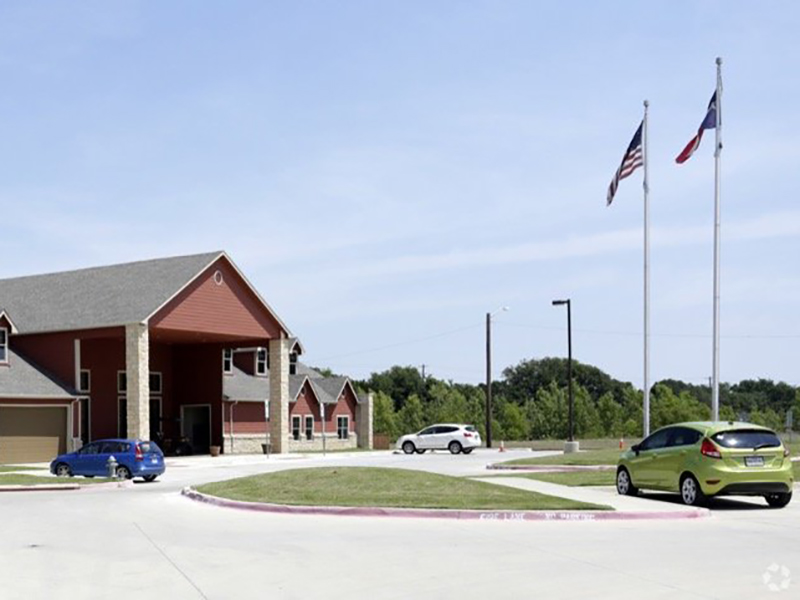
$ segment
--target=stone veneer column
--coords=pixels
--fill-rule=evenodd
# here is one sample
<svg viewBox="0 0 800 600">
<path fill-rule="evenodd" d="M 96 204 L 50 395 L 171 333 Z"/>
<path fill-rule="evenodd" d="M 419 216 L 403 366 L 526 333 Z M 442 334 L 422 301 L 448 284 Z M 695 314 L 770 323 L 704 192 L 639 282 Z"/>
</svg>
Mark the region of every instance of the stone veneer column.
<svg viewBox="0 0 800 600">
<path fill-rule="evenodd" d="M 149 381 L 149 334 L 148 325 L 141 323 L 127 325 L 125 330 L 127 390 L 126 394 L 127 412 L 127 438 L 150 440 L 149 421 L 149 402 L 150 398 Z"/>
<path fill-rule="evenodd" d="M 360 403 L 357 404 L 356 411 L 357 427 L 358 443 L 358 447 L 362 448 L 373 449 L 373 393 L 367 393 Z"/>
<path fill-rule="evenodd" d="M 275 453 L 288 453 L 289 447 L 289 339 L 274 339 L 269 341 L 269 403 L 271 451 Z"/>
</svg>

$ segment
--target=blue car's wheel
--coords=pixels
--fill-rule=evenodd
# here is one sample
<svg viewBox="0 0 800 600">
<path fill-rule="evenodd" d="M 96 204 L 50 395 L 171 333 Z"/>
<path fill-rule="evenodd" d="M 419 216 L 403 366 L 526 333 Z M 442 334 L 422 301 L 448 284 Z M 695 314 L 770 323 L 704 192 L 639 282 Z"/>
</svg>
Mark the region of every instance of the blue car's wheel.
<svg viewBox="0 0 800 600">
<path fill-rule="evenodd" d="M 131 479 L 131 473 L 129 469 L 123 465 L 119 465 L 116 469 L 115 474 L 116 478 L 121 479 Z"/>
<path fill-rule="evenodd" d="M 59 477 L 70 477 L 73 475 L 71 470 L 69 466 L 65 463 L 59 463 L 55 469 L 55 474 Z"/>
</svg>

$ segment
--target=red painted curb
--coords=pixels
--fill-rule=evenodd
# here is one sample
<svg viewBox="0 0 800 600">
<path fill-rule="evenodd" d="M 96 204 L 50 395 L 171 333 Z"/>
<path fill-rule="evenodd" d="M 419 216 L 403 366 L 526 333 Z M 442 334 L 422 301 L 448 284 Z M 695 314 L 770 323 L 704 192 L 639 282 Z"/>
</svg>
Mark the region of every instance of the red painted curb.
<svg viewBox="0 0 800 600">
<path fill-rule="evenodd" d="M 71 491 L 78 490 L 82 487 L 78 484 L 41 484 L 39 485 L 30 485 L 0 486 L 0 493 L 7 492 L 18 492 L 41 491 Z"/>
<path fill-rule="evenodd" d="M 525 471 L 536 472 L 561 472 L 584 471 L 613 471 L 617 467 L 613 465 L 507 465 L 491 463 L 486 466 L 486 469 L 491 470 Z"/>
<path fill-rule="evenodd" d="M 666 519 L 695 519 L 710 516 L 710 510 L 684 511 L 635 512 L 629 511 L 496 511 L 398 508 L 297 506 L 237 501 L 206 495 L 188 487 L 181 491 L 182 495 L 192 500 L 214 506 L 280 514 L 291 514 L 411 518 L 425 518 L 492 521 L 588 521 Z"/>
<path fill-rule="evenodd" d="M 72 491 L 84 489 L 99 489 L 103 490 L 117 488 L 123 488 L 132 487 L 133 482 L 129 480 L 118 482 L 108 482 L 100 484 L 88 484 L 82 485 L 78 483 L 58 484 L 40 484 L 26 485 L 0 486 L 0 493 L 7 492 L 55 491 Z"/>
</svg>

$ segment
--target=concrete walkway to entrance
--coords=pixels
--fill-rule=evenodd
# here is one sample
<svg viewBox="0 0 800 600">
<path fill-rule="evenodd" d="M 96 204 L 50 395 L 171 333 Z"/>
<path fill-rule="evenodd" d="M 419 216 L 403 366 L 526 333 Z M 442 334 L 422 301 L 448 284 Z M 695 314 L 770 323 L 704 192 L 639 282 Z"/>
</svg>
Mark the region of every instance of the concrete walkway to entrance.
<svg viewBox="0 0 800 600">
<path fill-rule="evenodd" d="M 588 503 L 601 504 L 613 507 L 617 511 L 651 513 L 685 513 L 706 516 L 710 514 L 708 509 L 689 507 L 677 502 L 664 502 L 661 495 L 657 501 L 643 497 L 622 496 L 617 493 L 615 488 L 610 486 L 568 486 L 519 477 L 477 477 L 471 479 L 516 488 Z"/>
</svg>

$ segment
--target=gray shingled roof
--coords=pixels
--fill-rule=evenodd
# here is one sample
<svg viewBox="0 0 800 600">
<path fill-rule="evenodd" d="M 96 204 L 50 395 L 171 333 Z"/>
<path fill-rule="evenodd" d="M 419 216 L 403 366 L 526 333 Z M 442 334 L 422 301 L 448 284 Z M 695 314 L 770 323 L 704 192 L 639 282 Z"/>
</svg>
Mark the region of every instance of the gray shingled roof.
<svg viewBox="0 0 800 600">
<path fill-rule="evenodd" d="M 23 397 L 28 398 L 74 398 L 78 396 L 77 392 L 63 385 L 51 376 L 41 370 L 9 348 L 9 366 L 0 366 L 0 397 L 7 398 Z"/>
<path fill-rule="evenodd" d="M 121 325 L 143 321 L 217 258 L 224 255 L 221 251 L 187 256 L 166 258 L 49 274 L 29 276 L 0 280 L 0 305 L 12 316 L 19 333 L 70 330 Z"/>
<path fill-rule="evenodd" d="M 224 375 L 223 380 L 223 394 L 226 399 L 237 401 L 265 401 L 269 399 L 269 377 L 249 375 L 234 365 L 233 373 Z"/>
<path fill-rule="evenodd" d="M 327 378 L 320 378 L 310 379 L 311 384 L 320 402 L 328 404 L 336 404 L 345 384 L 349 381 L 347 377 L 331 377 Z"/>
<path fill-rule="evenodd" d="M 297 368 L 297 374 L 289 376 L 289 393 L 291 401 L 295 401 L 305 381 L 309 381 L 313 391 L 319 401 L 326 404 L 336 404 L 343 388 L 350 380 L 346 377 L 323 377 L 320 373 L 299 362 Z M 226 400 L 237 401 L 263 401 L 269 399 L 269 374 L 262 376 L 250 375 L 234 365 L 233 373 L 225 376 L 223 382 L 223 394 Z M 362 397 L 357 396 L 357 400 L 360 404 L 365 401 Z"/>
</svg>

